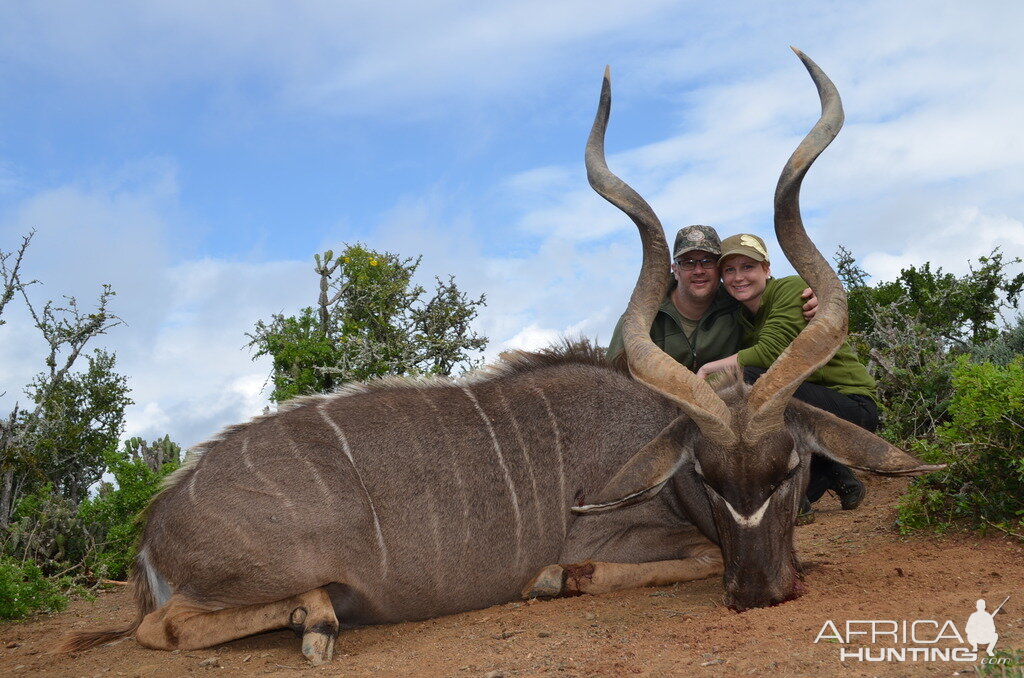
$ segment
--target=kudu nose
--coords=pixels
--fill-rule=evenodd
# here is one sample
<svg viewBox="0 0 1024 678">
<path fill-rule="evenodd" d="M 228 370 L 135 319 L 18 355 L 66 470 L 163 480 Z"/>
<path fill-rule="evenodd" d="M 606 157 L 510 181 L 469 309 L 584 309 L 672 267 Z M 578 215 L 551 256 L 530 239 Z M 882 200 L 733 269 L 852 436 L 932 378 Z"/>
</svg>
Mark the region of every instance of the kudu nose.
<svg viewBox="0 0 1024 678">
<path fill-rule="evenodd" d="M 787 567 L 785 572 L 780 575 L 775 575 L 762 570 L 757 570 L 739 573 L 735 578 L 730 578 L 726 583 L 726 592 L 724 600 L 726 606 L 735 611 L 740 612 L 751 609 L 777 605 L 800 596 L 803 591 L 795 569 Z"/>
</svg>

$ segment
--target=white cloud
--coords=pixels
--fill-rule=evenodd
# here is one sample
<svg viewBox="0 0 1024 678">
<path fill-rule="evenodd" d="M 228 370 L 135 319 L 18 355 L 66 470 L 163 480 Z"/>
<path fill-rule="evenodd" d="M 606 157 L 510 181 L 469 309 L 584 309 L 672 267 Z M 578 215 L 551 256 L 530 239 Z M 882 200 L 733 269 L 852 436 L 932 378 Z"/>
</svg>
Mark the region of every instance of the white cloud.
<svg viewBox="0 0 1024 678">
<path fill-rule="evenodd" d="M 1000 248 L 1006 261 L 1024 252 L 1024 222 L 1004 215 L 985 214 L 977 208 L 964 207 L 951 211 L 942 210 L 926 216 L 933 227 L 932 231 L 900 250 L 885 252 L 871 252 L 863 257 L 863 268 L 877 280 L 891 280 L 898 276 L 901 270 L 927 262 L 931 263 L 933 270 L 939 268 L 961 276 L 968 272 L 968 261 L 977 264 L 980 257 L 988 256 L 996 247 Z M 1024 270 L 1020 264 L 1009 267 L 1011 274 Z"/>
<path fill-rule="evenodd" d="M 768 35 L 792 28 L 796 41 L 834 77 L 846 102 L 848 125 L 811 171 L 801 193 L 806 223 L 827 256 L 841 243 L 862 257 L 903 252 L 898 261 L 919 264 L 931 257 L 966 260 L 962 255 L 944 256 L 970 232 L 975 234 L 971 256 L 987 253 L 992 243 L 1002 243 L 1010 256 L 1020 252 L 1019 242 L 953 216 L 976 212 L 1008 215 L 1011 231 L 1024 213 L 1024 202 L 1015 188 L 1024 178 L 1024 133 L 1017 122 L 1024 107 L 1024 91 L 1013 84 L 1018 76 L 1008 65 L 1024 57 L 1024 49 L 1005 23 L 1009 15 L 1020 15 L 1020 7 L 1004 3 L 979 9 L 948 5 L 921 18 L 920 5 L 871 5 L 836 18 L 810 12 L 792 22 L 769 22 Z M 678 115 L 685 122 L 679 135 L 619 152 L 615 140 L 636 113 L 617 95 L 609 130 L 609 167 L 647 198 L 661 218 L 670 239 L 678 225 L 709 222 L 725 234 L 749 230 L 773 240 L 770 230 L 772 191 L 784 161 L 817 115 L 815 96 L 809 79 L 792 56 L 780 60 L 775 49 L 757 57 L 765 36 L 748 34 L 744 22 L 724 22 L 722 30 L 670 48 L 687 57 L 671 61 L 658 49 L 643 64 L 652 71 L 672 73 L 673 63 L 685 62 L 673 75 L 699 81 L 708 73 L 724 73 L 716 82 L 688 89 Z M 634 238 L 632 224 L 612 207 L 589 202 L 579 186 L 554 196 L 540 189 L 530 196 L 531 181 L 523 181 L 522 204 L 542 204 L 519 218 L 523 228 L 581 240 L 614 235 L 623 245 Z M 899 272 L 890 265 L 879 268 L 882 278 Z M 748 75 L 731 70 L 743 58 Z M 797 14 L 790 5 L 782 5 L 781 14 Z M 962 230 L 943 229 L 950 221 Z M 658 86 L 672 86 L 668 75 Z M 544 173 L 559 176 L 550 166 Z M 733 33 L 747 40 L 730 40 Z"/>
<path fill-rule="evenodd" d="M 424 254 L 418 279 L 429 288 L 433 276 L 453 274 L 469 296 L 489 296 L 476 327 L 491 338 L 488 356 L 508 347 L 535 348 L 564 333 L 580 332 L 607 341 L 635 280 L 640 254 L 633 223 L 589 190 L 579 156 L 596 100 L 600 65 L 612 62 L 616 102 L 608 132 L 609 166 L 650 201 L 671 236 L 680 225 L 710 222 L 724 234 L 749 230 L 769 238 L 772 195 L 780 167 L 818 114 L 814 87 L 785 44 L 795 42 L 830 73 L 845 98 L 848 126 L 812 169 L 801 196 L 807 227 L 827 257 L 845 244 L 875 279 L 892 279 L 901 268 L 927 261 L 957 273 L 998 244 L 1009 257 L 1024 253 L 1024 132 L 1019 124 L 1024 103 L 1017 65 L 1024 60 L 1024 42 L 1016 36 L 1024 10 L 1017 2 L 972 3 L 872 2 L 839 7 L 801 3 L 626 3 L 573 1 L 550 3 L 243 3 L 165 2 L 54 6 L 42 4 L 0 10 L 0 57 L 45 85 L 66 87 L 69 105 L 97 92 L 111 101 L 139 100 L 141 107 L 210 90 L 201 105 L 215 109 L 226 126 L 274 114 L 299 127 L 313 117 L 338 114 L 363 120 L 413 120 L 425 148 L 448 132 L 460 142 L 443 153 L 469 155 L 477 142 L 442 127 L 470 104 L 483 125 L 515 115 L 544 130 L 564 113 L 580 137 L 571 154 L 537 147 L 538 164 L 488 157 L 486 190 L 445 177 L 422 193 L 409 192 L 393 204 L 361 205 L 367 221 L 346 212 L 320 239 L 323 248 L 357 240 L 402 254 Z M 87 304 L 107 281 L 119 292 L 112 309 L 129 323 L 98 343 L 116 349 L 137 403 L 129 412 L 129 433 L 193 444 L 262 410 L 266 362 L 252 363 L 243 337 L 255 320 L 312 303 L 316 285 L 309 263 L 271 255 L 254 262 L 248 242 L 233 255 L 207 256 L 196 223 L 208 217 L 192 212 L 177 178 L 189 171 L 182 158 L 144 158 L 113 170 L 81 165 L 55 170 L 55 186 L 29 186 L 15 157 L 0 159 L 1 249 L 11 249 L 20 233 L 38 229 L 25 271 L 47 283 L 31 291 L 35 300 L 72 292 Z M 39 342 L 14 310 L 0 331 L 0 379 L 10 398 L 38 370 Z"/>
<path fill-rule="evenodd" d="M 162 171 L 152 175 L 124 169 L 112 179 L 46 190 L 27 198 L 2 224 L 5 251 L 12 249 L 18 234 L 37 229 L 25 258 L 23 275 L 46 283 L 28 288 L 34 304 L 40 308 L 47 298 L 60 301 L 62 294 L 75 294 L 83 311 L 92 309 L 102 283 L 110 283 L 117 294 L 108 308 L 127 323 L 92 341 L 87 350 L 103 347 L 118 353 L 117 371 L 127 375 L 135 404 L 127 411 L 127 433 L 152 439 L 170 432 L 176 441 L 188 445 L 206 439 L 222 427 L 259 413 L 266 402 L 260 390 L 270 368 L 265 359 L 255 364 L 245 346 L 245 334 L 257 320 L 283 310 L 292 311 L 314 299 L 315 283 L 305 262 L 278 261 L 259 264 L 206 259 L 172 262 L 184 244 L 170 242 L 178 211 L 174 177 Z M 23 305 L 16 299 L 8 306 L 0 333 L 0 367 L 6 406 L 24 398 L 20 388 L 42 369 L 46 347 L 32 326 Z"/>
<path fill-rule="evenodd" d="M 497 349 L 491 349 L 496 354 L 504 350 L 517 349 L 530 351 L 540 349 L 551 345 L 557 342 L 562 334 L 561 330 L 538 327 L 535 323 L 522 329 L 513 336 L 503 341 Z"/>
<path fill-rule="evenodd" d="M 405 101 L 428 99 L 442 105 L 453 96 L 470 100 L 504 90 L 527 79 L 544 80 L 547 63 L 564 59 L 574 46 L 584 46 L 608 34 L 646 25 L 672 4 L 666 0 L 643 0 L 629 4 L 567 0 L 552 2 L 481 3 L 459 0 L 425 3 L 310 2 L 299 4 L 255 0 L 246 2 L 115 2 L 102 5 L 29 5 L 0 12 L 0 54 L 26 68 L 57 75 L 73 87 L 98 86 L 114 90 L 161 91 L 187 83 L 228 87 L 244 83 L 272 90 L 276 105 L 347 114 Z M 414 115 L 416 107 L 401 112 Z"/>
</svg>

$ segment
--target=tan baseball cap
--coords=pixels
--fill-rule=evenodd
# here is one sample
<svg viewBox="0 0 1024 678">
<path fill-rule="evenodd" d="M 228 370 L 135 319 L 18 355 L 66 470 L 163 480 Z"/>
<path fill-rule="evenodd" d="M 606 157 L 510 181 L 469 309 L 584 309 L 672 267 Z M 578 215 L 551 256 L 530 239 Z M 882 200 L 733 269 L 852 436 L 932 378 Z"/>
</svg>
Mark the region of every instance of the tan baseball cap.
<svg viewBox="0 0 1024 678">
<path fill-rule="evenodd" d="M 732 255 L 744 255 L 756 261 L 770 263 L 767 247 L 761 238 L 752 234 L 738 234 L 726 238 L 721 244 L 721 252 L 720 261 L 724 261 L 728 257 Z"/>
</svg>

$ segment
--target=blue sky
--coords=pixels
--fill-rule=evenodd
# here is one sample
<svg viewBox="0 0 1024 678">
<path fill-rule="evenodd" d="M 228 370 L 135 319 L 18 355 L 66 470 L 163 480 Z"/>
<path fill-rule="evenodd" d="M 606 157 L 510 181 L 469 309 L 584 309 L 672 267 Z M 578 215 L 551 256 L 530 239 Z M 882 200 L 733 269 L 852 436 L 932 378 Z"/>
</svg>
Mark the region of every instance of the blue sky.
<svg viewBox="0 0 1024 678">
<path fill-rule="evenodd" d="M 649 199 L 670 233 L 689 223 L 711 223 L 724 234 L 752 231 L 771 241 L 771 198 L 779 170 L 819 110 L 812 83 L 787 46 L 798 45 L 831 75 L 845 100 L 847 127 L 810 172 L 802 198 L 808 229 L 827 257 L 844 243 L 876 279 L 891 279 L 905 266 L 930 261 L 956 273 L 997 244 L 1010 256 L 1024 254 L 1024 81 L 1020 2 L 699 3 L 695 2 L 249 2 L 4 3 L 0 11 L 0 250 L 10 251 L 30 228 L 37 231 L 25 265 L 36 302 L 72 293 L 85 303 L 107 282 L 119 292 L 112 309 L 127 322 L 96 344 L 115 350 L 137 403 L 128 412 L 128 435 L 171 436 L 190 446 L 262 410 L 268 364 L 249 360 L 244 336 L 256 320 L 313 303 L 316 281 L 310 270 L 312 253 L 356 241 L 407 256 L 422 254 L 421 279 L 452 273 L 467 292 L 489 296 L 477 329 L 492 338 L 487 357 L 507 347 L 537 347 L 568 331 L 606 340 L 635 278 L 639 256 L 634 225 L 588 189 L 581 160 L 605 64 L 612 66 L 614 102 L 607 147 L 611 167 Z M 44 349 L 19 309 L 8 309 L 0 335 L 0 404 L 10 406 L 41 364 Z"/>
</svg>

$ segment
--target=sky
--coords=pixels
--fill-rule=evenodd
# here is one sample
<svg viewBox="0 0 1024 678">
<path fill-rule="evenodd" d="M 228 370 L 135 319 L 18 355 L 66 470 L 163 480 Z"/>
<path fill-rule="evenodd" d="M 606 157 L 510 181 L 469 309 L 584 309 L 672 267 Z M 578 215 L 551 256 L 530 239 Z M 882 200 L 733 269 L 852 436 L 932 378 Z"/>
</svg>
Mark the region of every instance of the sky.
<svg viewBox="0 0 1024 678">
<path fill-rule="evenodd" d="M 772 197 L 780 169 L 819 113 L 816 91 L 789 45 L 801 48 L 834 80 L 844 100 L 846 127 L 811 169 L 800 196 L 807 231 L 829 259 L 842 244 L 877 282 L 926 261 L 958 274 L 998 245 L 1008 257 L 1024 255 L 1024 43 L 1021 2 L 731 2 L 565 0 L 336 2 L 110 0 L 103 2 L 0 3 L 0 251 L 14 251 L 25 233 L 36 231 L 22 267 L 34 304 L 72 294 L 88 309 L 106 283 L 117 292 L 110 309 L 125 321 L 89 346 L 113 351 L 132 391 L 125 436 L 170 437 L 188 448 L 262 411 L 267 402 L 269 362 L 252 358 L 245 335 L 258 320 L 313 304 L 318 291 L 311 255 L 350 242 L 421 259 L 420 282 L 451 274 L 469 296 L 487 295 L 475 329 L 490 338 L 486 359 L 507 348 L 539 348 L 569 333 L 607 341 L 640 269 L 639 240 L 632 222 L 588 188 L 582 158 L 606 63 L 612 67 L 613 107 L 606 145 L 610 168 L 649 200 L 672 239 L 677 228 L 695 223 L 713 224 L 721 234 L 756 232 L 773 246 Z M 42 365 L 46 350 L 23 310 L 11 302 L 0 328 L 0 407 L 7 412 Z M 776 259 L 775 275 L 793 271 Z"/>
</svg>

